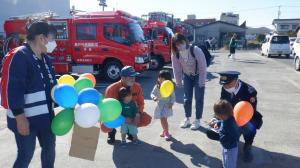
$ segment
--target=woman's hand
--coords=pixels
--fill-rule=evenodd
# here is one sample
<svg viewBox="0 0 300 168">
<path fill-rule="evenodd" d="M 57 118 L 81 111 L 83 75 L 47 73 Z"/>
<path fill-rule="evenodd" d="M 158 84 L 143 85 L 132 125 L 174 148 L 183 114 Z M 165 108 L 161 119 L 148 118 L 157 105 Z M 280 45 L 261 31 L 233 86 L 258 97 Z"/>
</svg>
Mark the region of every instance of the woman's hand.
<svg viewBox="0 0 300 168">
<path fill-rule="evenodd" d="M 19 114 L 21 115 L 17 115 L 16 118 L 17 125 L 17 129 L 19 133 L 20 134 L 24 136 L 26 136 L 30 134 L 30 131 L 29 124 L 28 120 L 24 114 Z"/>
</svg>

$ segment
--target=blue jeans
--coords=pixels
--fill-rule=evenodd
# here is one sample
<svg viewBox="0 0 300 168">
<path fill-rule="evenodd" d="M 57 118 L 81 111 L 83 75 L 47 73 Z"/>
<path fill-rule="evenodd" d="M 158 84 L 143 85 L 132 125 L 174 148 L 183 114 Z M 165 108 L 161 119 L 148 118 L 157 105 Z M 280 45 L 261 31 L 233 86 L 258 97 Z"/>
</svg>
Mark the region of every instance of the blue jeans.
<svg viewBox="0 0 300 168">
<path fill-rule="evenodd" d="M 243 135 L 245 142 L 245 144 L 247 144 L 251 145 L 253 142 L 254 138 L 256 134 L 256 129 L 257 129 L 255 125 L 255 124 L 250 121 L 251 122 L 249 122 L 245 125 L 240 128 L 241 132 L 242 136 Z"/>
<path fill-rule="evenodd" d="M 27 168 L 29 165 L 34 153 L 36 144 L 36 138 L 38 138 L 41 148 L 41 158 L 42 168 L 52 168 L 54 167 L 55 155 L 55 134 L 54 136 L 50 129 L 46 129 L 46 130 L 33 131 L 32 130 L 28 136 L 23 136 L 18 133 L 19 132 L 14 132 L 15 136 L 15 138 L 18 150 L 17 158 L 14 164 L 13 168 Z"/>
<path fill-rule="evenodd" d="M 199 87 L 199 75 L 193 76 L 191 76 L 184 74 L 183 80 L 184 82 L 184 103 L 185 115 L 187 118 L 191 117 L 192 109 L 192 105 L 193 91 L 193 89 L 195 93 L 196 111 L 196 119 L 198 119 L 202 118 L 203 109 L 204 99 L 204 95 L 205 87 Z"/>
<path fill-rule="evenodd" d="M 236 148 L 228 149 L 223 148 L 222 154 L 223 156 L 223 168 L 236 168 L 238 155 L 238 147 L 234 147 Z"/>
</svg>

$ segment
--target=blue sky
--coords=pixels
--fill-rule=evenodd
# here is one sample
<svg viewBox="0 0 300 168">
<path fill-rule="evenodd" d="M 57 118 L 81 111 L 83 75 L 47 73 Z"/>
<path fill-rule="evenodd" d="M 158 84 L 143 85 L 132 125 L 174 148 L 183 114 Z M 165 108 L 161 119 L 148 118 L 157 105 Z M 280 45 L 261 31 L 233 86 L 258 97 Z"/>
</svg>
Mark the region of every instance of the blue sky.
<svg viewBox="0 0 300 168">
<path fill-rule="evenodd" d="M 174 14 L 176 18 L 186 19 L 188 14 L 196 14 L 197 18 L 215 18 L 219 20 L 221 12 L 229 12 L 233 11 L 240 14 L 240 24 L 246 20 L 248 26 L 257 27 L 265 26 L 268 27 L 272 27 L 272 20 L 277 17 L 278 10 L 278 6 L 281 5 L 281 14 L 280 18 L 300 18 L 300 0 L 107 0 L 108 8 L 105 10 L 113 10 L 113 8 L 119 10 L 123 10 L 132 14 L 136 16 L 140 16 L 149 12 L 154 11 L 162 11 Z M 98 5 L 99 1 L 95 0 L 71 0 L 71 6 L 75 5 L 76 9 L 88 11 L 92 11 L 103 10 Z"/>
</svg>

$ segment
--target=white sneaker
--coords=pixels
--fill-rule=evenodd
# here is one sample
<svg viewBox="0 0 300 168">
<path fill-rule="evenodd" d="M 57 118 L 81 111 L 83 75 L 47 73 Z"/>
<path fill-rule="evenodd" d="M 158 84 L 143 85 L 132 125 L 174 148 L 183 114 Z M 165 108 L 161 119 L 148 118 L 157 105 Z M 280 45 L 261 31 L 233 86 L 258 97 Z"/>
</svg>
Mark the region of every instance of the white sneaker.
<svg viewBox="0 0 300 168">
<path fill-rule="evenodd" d="M 200 128 L 200 120 L 195 120 L 192 124 L 190 128 L 193 130 L 196 130 Z"/>
<path fill-rule="evenodd" d="M 180 127 L 182 128 L 186 128 L 190 126 L 190 120 L 187 118 L 186 118 L 181 122 Z"/>
</svg>

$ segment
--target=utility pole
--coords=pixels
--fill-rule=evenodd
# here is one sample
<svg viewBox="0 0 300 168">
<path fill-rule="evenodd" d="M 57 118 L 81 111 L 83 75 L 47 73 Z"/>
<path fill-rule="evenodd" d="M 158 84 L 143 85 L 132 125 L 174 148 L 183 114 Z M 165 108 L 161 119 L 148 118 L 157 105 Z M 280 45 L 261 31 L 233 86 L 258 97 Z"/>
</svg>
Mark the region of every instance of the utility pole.
<svg viewBox="0 0 300 168">
<path fill-rule="evenodd" d="M 107 8 L 106 0 L 97 0 L 100 1 L 99 6 L 102 6 L 102 10 L 103 12 L 106 6 Z"/>
<path fill-rule="evenodd" d="M 278 19 L 280 19 L 281 11 L 281 5 L 279 5 L 278 8 Z"/>
</svg>

